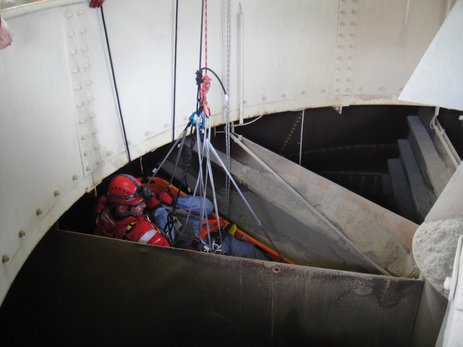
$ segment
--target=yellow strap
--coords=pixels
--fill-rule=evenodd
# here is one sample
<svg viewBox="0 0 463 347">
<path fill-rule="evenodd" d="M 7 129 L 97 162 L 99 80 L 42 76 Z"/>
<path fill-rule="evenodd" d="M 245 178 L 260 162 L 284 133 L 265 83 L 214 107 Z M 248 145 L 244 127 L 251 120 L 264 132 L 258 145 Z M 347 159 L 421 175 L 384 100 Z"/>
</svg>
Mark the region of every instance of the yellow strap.
<svg viewBox="0 0 463 347">
<path fill-rule="evenodd" d="M 137 222 L 134 221 L 134 222 L 129 223 L 127 226 L 127 232 L 131 231 Z"/>
<path fill-rule="evenodd" d="M 228 229 L 228 233 L 230 236 L 234 236 L 235 233 L 237 229 L 237 225 L 235 224 L 231 224 L 231 225 Z"/>
</svg>

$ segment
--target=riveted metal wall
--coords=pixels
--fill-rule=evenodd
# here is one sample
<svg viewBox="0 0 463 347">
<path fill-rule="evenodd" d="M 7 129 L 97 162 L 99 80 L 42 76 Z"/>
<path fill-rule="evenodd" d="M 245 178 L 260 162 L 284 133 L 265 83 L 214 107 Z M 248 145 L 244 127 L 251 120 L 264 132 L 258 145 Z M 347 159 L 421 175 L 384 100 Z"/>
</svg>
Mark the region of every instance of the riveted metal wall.
<svg viewBox="0 0 463 347">
<path fill-rule="evenodd" d="M 0 286 L 3 297 L 16 274 L 31 251 L 44 234 L 56 221 L 83 193 L 92 189 L 96 183 L 127 162 L 104 41 L 104 37 L 98 13 L 88 8 L 86 2 L 60 1 L 54 7 L 45 2 L 44 9 L 30 12 L 20 8 L 11 10 L 8 20 L 14 35 L 14 45 L 1 52 L 0 60 L 1 88 L 1 153 L 1 207 L 0 218 L 2 222 L 0 240 L 2 261 Z"/>
<path fill-rule="evenodd" d="M 105 20 L 114 72 L 113 76 L 101 12 L 88 7 L 87 1 L 56 0 L 39 2 L 1 11 L 13 31 L 13 45 L 0 52 L 0 178 L 1 182 L 0 235 L 0 300 L 4 297 L 16 274 L 31 251 L 49 228 L 84 192 L 91 190 L 103 179 L 127 163 L 128 155 L 126 151 L 113 77 L 117 83 L 120 103 L 132 160 L 170 141 L 172 134 L 175 1 L 109 0 L 104 5 Z M 223 40 L 225 2 L 210 1 L 208 8 L 208 66 L 222 76 L 226 69 L 224 57 L 230 53 L 230 97 L 231 119 L 247 118 L 255 115 L 309 107 L 361 104 L 398 103 L 397 95 L 444 19 L 447 0 L 425 0 L 417 2 L 398 0 L 384 2 L 372 0 L 300 0 L 288 2 L 283 0 L 231 1 L 230 52 Z M 180 2 L 178 32 L 176 114 L 177 135 L 195 109 L 196 97 L 195 72 L 199 64 L 200 0 Z M 209 96 L 214 125 L 222 123 L 223 93 L 214 79 Z"/>
</svg>

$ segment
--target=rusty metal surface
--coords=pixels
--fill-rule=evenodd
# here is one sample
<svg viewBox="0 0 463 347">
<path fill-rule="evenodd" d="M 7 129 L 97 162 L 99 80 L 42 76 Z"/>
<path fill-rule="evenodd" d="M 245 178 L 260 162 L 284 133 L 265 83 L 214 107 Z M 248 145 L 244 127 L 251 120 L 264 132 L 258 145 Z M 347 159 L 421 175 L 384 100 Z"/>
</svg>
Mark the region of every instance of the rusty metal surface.
<svg viewBox="0 0 463 347">
<path fill-rule="evenodd" d="M 0 310 L 0 318 L 3 340 L 11 344 L 30 343 L 101 345 L 156 345 L 162 340 L 168 345 L 183 342 L 193 345 L 244 345 L 283 346 L 299 344 L 318 346 L 408 346 L 422 289 L 422 281 L 330 270 L 214 255 L 175 249 L 160 248 L 65 231 L 56 230 L 49 232 L 30 257 L 14 283 Z"/>
</svg>

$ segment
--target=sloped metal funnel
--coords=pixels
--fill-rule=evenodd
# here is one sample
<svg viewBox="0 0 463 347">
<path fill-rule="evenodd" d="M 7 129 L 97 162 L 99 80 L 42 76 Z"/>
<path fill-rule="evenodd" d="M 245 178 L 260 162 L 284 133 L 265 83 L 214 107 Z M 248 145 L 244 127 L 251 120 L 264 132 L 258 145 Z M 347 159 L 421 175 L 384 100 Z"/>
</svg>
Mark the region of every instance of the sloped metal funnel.
<svg viewBox="0 0 463 347">
<path fill-rule="evenodd" d="M 271 240 L 279 251 L 299 264 L 328 268 L 383 274 L 414 278 L 418 273 L 411 251 L 412 238 L 417 226 L 412 222 L 280 156 L 260 146 L 245 138 L 233 136 L 237 146 L 232 147 L 231 172 L 242 188 L 244 195 L 261 220 L 264 227 L 259 229 L 239 197 L 233 192 L 229 218 L 264 242 Z M 224 190 L 218 189 L 220 196 L 225 196 Z M 225 155 L 221 152 L 222 163 Z"/>
<path fill-rule="evenodd" d="M 52 345 L 186 345 L 234 346 L 238 345 L 271 346 L 409 346 L 423 283 L 417 280 L 313 268 L 151 246 L 59 230 L 51 230 L 31 255 L 15 281 L 0 310 L 3 345 L 32 345 L 42 342 Z"/>
</svg>

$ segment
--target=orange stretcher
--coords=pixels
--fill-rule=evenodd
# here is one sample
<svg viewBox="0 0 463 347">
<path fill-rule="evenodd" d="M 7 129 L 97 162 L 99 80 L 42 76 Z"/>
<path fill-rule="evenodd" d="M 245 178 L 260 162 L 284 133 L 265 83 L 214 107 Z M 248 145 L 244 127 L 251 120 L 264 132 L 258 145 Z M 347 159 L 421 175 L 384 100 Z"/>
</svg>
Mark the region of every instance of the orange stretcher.
<svg viewBox="0 0 463 347">
<path fill-rule="evenodd" d="M 217 222 L 222 230 L 226 230 L 230 236 L 233 236 L 241 241 L 245 241 L 252 244 L 265 254 L 269 260 L 290 264 L 295 264 L 293 261 L 283 256 L 279 255 L 277 251 L 251 236 L 232 223 L 221 217 L 217 218 L 215 213 L 211 213 L 208 217 L 208 220 L 203 222 L 203 225 L 201 229 L 200 238 L 205 239 L 208 233 L 215 232 L 218 230 Z M 145 185 L 148 189 L 156 194 L 163 192 L 168 192 L 174 199 L 179 193 L 179 188 L 169 184 L 169 182 L 159 177 L 149 177 L 148 181 Z M 180 190 L 180 197 L 187 194 Z"/>
</svg>

